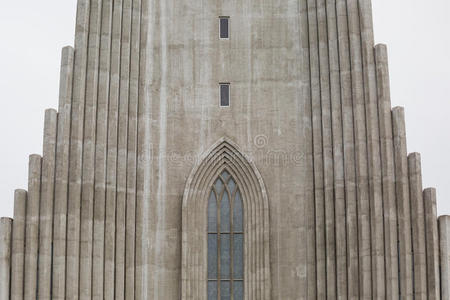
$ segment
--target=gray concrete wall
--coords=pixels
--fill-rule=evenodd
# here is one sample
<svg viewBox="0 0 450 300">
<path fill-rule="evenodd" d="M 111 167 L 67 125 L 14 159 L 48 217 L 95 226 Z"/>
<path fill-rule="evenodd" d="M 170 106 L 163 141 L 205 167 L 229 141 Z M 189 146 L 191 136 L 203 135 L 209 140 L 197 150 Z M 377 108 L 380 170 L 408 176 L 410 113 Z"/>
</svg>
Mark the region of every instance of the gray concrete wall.
<svg viewBox="0 0 450 300">
<path fill-rule="evenodd" d="M 236 145 L 262 177 L 268 198 L 268 237 L 262 244 L 264 249 L 253 248 L 252 264 L 247 271 L 258 270 L 266 255 L 271 265 L 253 277 L 246 298 L 297 299 L 395 299 L 439 297 L 440 274 L 436 272 L 438 241 L 434 193 L 422 191 L 420 163 L 418 154 L 407 156 L 404 111 L 400 108 L 391 109 L 387 50 L 385 45 L 374 45 L 370 0 L 205 1 L 175 0 L 78 0 L 74 48 L 65 47 L 62 54 L 59 110 L 47 110 L 43 157 L 31 156 L 29 190 L 16 192 L 16 205 L 12 245 L 11 298 L 21 299 L 181 299 L 183 234 L 182 203 L 187 179 L 200 157 L 218 141 L 224 138 Z M 231 107 L 219 107 L 219 82 L 231 84 Z M 222 41 L 218 36 L 219 16 L 230 16 L 230 38 Z M 445 246 L 445 226 L 440 225 L 441 268 Z M 189 295 L 205 295 L 203 283 Z M 252 230 L 256 242 L 264 230 Z M 202 269 L 193 275 L 202 280 Z"/>
</svg>

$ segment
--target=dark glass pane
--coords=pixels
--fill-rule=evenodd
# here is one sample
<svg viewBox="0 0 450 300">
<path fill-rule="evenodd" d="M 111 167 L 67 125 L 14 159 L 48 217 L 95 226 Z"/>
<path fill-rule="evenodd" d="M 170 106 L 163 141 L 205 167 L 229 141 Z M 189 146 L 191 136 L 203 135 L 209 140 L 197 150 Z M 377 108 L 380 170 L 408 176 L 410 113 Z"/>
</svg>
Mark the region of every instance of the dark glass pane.
<svg viewBox="0 0 450 300">
<path fill-rule="evenodd" d="M 217 279 L 218 277 L 218 251 L 217 234 L 208 234 L 208 279 Z"/>
<path fill-rule="evenodd" d="M 228 38 L 229 36 L 229 29 L 228 31 L 229 23 L 229 19 L 227 18 L 220 18 L 220 38 Z"/>
<path fill-rule="evenodd" d="M 234 225 L 233 231 L 236 232 L 243 232 L 243 208 L 242 199 L 239 191 L 238 191 L 235 198 L 234 203 L 233 222 L 233 227 Z"/>
<path fill-rule="evenodd" d="M 230 242 L 230 234 L 221 234 L 220 239 L 220 275 L 222 279 L 230 279 L 231 268 L 230 267 L 231 263 Z"/>
<path fill-rule="evenodd" d="M 208 284 L 208 292 L 207 290 L 208 295 L 207 300 L 217 300 L 218 296 L 218 290 L 217 281 L 209 281 Z"/>
<path fill-rule="evenodd" d="M 228 187 L 230 191 L 231 194 L 233 194 L 233 192 L 236 186 L 236 184 L 232 178 L 231 178 L 228 183 Z"/>
<path fill-rule="evenodd" d="M 230 232 L 230 211 L 231 209 L 229 197 L 227 191 L 225 191 L 222 198 L 220 205 L 220 232 L 227 233 L 225 232 Z"/>
<path fill-rule="evenodd" d="M 234 300 L 243 300 L 244 298 L 244 282 L 242 281 L 234 281 L 233 284 L 233 290 Z"/>
<path fill-rule="evenodd" d="M 221 300 L 230 300 L 231 298 L 231 283 L 228 281 L 221 281 Z"/>
<path fill-rule="evenodd" d="M 208 204 L 208 232 L 217 232 L 217 205 L 216 198 L 214 192 L 211 192 Z"/>
<path fill-rule="evenodd" d="M 243 234 L 234 234 L 233 255 L 233 278 L 236 279 L 243 279 L 244 263 L 244 239 Z"/>
<path fill-rule="evenodd" d="M 220 194 L 223 189 L 224 185 L 224 184 L 220 178 L 216 180 L 215 186 L 214 184 L 217 193 Z"/>
<path fill-rule="evenodd" d="M 220 87 L 221 102 L 221 106 L 229 106 L 230 104 L 230 103 L 229 96 L 230 98 L 229 92 L 229 88 L 230 88 L 229 84 L 221 84 Z"/>
</svg>

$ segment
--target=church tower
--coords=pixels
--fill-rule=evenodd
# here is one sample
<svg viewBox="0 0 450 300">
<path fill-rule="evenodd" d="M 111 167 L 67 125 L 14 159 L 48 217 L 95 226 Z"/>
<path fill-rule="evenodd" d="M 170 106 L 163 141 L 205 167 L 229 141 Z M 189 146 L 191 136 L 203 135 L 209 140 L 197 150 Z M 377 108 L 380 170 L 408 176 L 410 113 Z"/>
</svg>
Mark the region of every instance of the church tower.
<svg viewBox="0 0 450 300">
<path fill-rule="evenodd" d="M 435 189 L 422 189 L 420 154 L 407 154 L 403 108 L 391 108 L 386 45 L 374 45 L 371 3 L 367 0 L 78 0 L 75 45 L 62 50 L 59 108 L 45 111 L 44 154 L 29 156 L 29 189 L 15 191 L 14 220 L 3 218 L 0 224 L 0 300 L 63 299 L 247 300 L 332 299 L 450 299 L 450 217 L 437 218 Z"/>
</svg>

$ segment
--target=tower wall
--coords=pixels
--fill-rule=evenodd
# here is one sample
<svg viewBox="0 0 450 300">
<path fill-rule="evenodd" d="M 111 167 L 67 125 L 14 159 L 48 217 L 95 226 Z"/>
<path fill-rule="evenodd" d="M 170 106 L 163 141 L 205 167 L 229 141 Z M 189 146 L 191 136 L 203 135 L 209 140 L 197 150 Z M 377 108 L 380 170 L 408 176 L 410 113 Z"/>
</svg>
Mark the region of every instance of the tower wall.
<svg viewBox="0 0 450 300">
<path fill-rule="evenodd" d="M 442 280 L 448 280 L 446 218 L 441 219 L 438 235 L 434 190 L 422 191 L 420 158 L 417 154 L 407 155 L 403 109 L 391 107 L 387 51 L 384 45 L 374 45 L 370 0 L 260 0 L 242 1 L 138 0 L 78 0 L 75 45 L 62 50 L 59 109 L 46 111 L 43 156 L 31 155 L 28 192 L 16 191 L 12 238 L 2 224 L 2 249 L 12 247 L 13 251 L 0 257 L 0 286 L 11 286 L 11 299 L 170 299 L 190 298 L 182 293 L 182 201 L 188 175 L 210 147 L 223 138 L 233 142 L 260 173 L 268 197 L 270 256 L 270 299 L 374 299 L 439 298 L 441 284 L 443 300 L 448 296 L 445 288 L 449 283 L 440 281 L 439 264 L 442 269 Z M 231 107 L 219 107 L 219 83 L 231 83 Z M 230 38 L 224 41 L 218 37 L 219 16 L 230 17 Z M 247 298 L 258 299 L 258 290 Z"/>
</svg>

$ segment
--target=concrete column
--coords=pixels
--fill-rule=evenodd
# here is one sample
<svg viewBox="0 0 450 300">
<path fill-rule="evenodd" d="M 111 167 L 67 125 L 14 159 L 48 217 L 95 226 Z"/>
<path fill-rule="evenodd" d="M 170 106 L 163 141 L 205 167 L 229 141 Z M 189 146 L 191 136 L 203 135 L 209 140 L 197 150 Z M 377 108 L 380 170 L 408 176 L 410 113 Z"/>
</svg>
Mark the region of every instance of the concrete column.
<svg viewBox="0 0 450 300">
<path fill-rule="evenodd" d="M 441 279 L 441 300 L 450 300 L 450 216 L 441 216 L 439 219 L 439 228 L 440 250 L 440 257 Z"/>
<path fill-rule="evenodd" d="M 326 299 L 326 271 L 325 232 L 324 173 L 322 139 L 322 123 L 320 91 L 319 45 L 318 44 L 318 25 L 316 5 L 316 1 L 312 0 L 308 0 L 309 41 L 310 59 L 311 92 L 313 144 L 314 178 L 315 213 L 316 235 L 316 266 L 317 290 L 316 295 L 317 299 Z"/>
<path fill-rule="evenodd" d="M 365 106 L 364 95 L 364 84 L 360 26 L 359 22 L 358 0 L 348 0 L 347 5 L 350 48 L 350 54 L 352 69 L 352 87 L 354 119 L 355 150 L 356 158 L 356 167 L 358 198 L 358 228 L 359 268 L 359 277 L 360 299 L 372 299 L 372 276 L 371 229 L 369 183 L 368 178 L 368 154 L 366 134 Z"/>
<path fill-rule="evenodd" d="M 437 219 L 436 190 L 433 188 L 424 189 L 423 196 L 424 202 L 425 220 L 426 234 L 425 232 L 426 240 L 427 266 L 427 278 L 428 300 L 436 300 L 440 299 L 440 277 L 439 254 L 439 236 Z"/>
<path fill-rule="evenodd" d="M 39 215 L 39 246 L 38 285 L 38 299 L 51 299 L 51 281 L 52 259 L 52 245 L 53 223 L 54 192 L 55 174 L 56 147 L 57 129 L 57 112 L 53 109 L 48 109 L 45 113 L 44 138 L 43 143 L 42 173 L 41 184 L 41 197 Z"/>
<path fill-rule="evenodd" d="M 325 217 L 325 227 L 326 273 L 326 292 L 328 298 L 336 298 L 336 247 L 335 232 L 334 177 L 333 170 L 334 166 L 333 157 L 333 136 L 331 114 L 330 72 L 329 54 L 328 47 L 327 14 L 325 0 L 317 0 L 317 13 L 318 31 L 319 53 L 320 88 L 321 98 L 320 100 L 322 117 L 322 137 L 324 177 Z"/>
<path fill-rule="evenodd" d="M 149 210 L 150 187 L 151 154 L 151 140 L 150 136 L 151 124 L 151 111 L 149 95 L 149 87 L 146 83 L 150 75 L 148 69 L 148 60 L 151 59 L 143 49 L 148 48 L 149 38 L 149 16 L 150 6 L 148 1 L 143 1 L 142 4 L 141 34 L 140 47 L 143 51 L 140 51 L 139 84 L 140 87 L 139 92 L 138 115 L 138 132 L 137 161 L 140 162 L 137 167 L 136 194 L 137 192 L 136 207 L 136 245 L 135 272 L 136 276 L 135 281 L 135 299 L 145 299 L 151 297 L 148 285 L 148 279 L 150 275 L 148 253 L 150 246 L 147 238 L 149 234 L 149 225 L 150 221 L 147 214 Z M 145 161 L 150 163 L 140 163 Z"/>
<path fill-rule="evenodd" d="M 391 106 L 389 75 L 387 49 L 385 45 L 376 45 L 375 50 L 377 78 L 380 133 L 380 144 L 382 169 L 383 191 L 384 234 L 385 256 L 386 282 L 386 297 L 389 299 L 399 299 L 399 280 L 398 257 L 397 209 L 396 202 L 395 167 L 394 157 L 393 134 Z"/>
<path fill-rule="evenodd" d="M 0 300 L 10 300 L 10 286 L 11 254 L 12 234 L 13 220 L 9 218 L 1 218 L 0 221 Z"/>
<path fill-rule="evenodd" d="M 358 0 L 359 20 L 360 31 L 364 82 L 364 91 L 366 118 L 368 159 L 369 183 L 370 204 L 371 226 L 371 245 L 372 267 L 372 297 L 375 299 L 384 299 L 386 295 L 385 281 L 385 267 L 383 209 L 383 202 L 382 179 L 380 155 L 380 138 L 378 118 L 377 83 L 376 79 L 373 29 L 371 7 L 370 0 Z"/>
<path fill-rule="evenodd" d="M 90 0 L 90 7 L 89 36 L 89 45 L 87 61 L 87 74 L 85 100 L 84 122 L 83 143 L 82 178 L 80 240 L 80 264 L 79 268 L 80 276 L 79 299 L 91 299 L 92 295 L 92 287 L 93 231 L 94 197 L 96 129 L 99 65 L 102 5 L 102 0 Z"/>
<path fill-rule="evenodd" d="M 74 65 L 72 109 L 70 147 L 69 176 L 68 207 L 66 257 L 66 299 L 71 300 L 79 299 L 79 277 L 80 233 L 81 192 L 83 145 L 84 118 L 86 89 L 87 61 L 89 42 L 89 32 L 90 0 L 79 0 L 77 3 L 77 14 L 75 40 L 75 52 Z"/>
<path fill-rule="evenodd" d="M 100 66 L 99 73 L 96 128 L 95 181 L 93 237 L 93 259 L 92 263 L 93 267 L 92 282 L 92 299 L 99 300 L 103 300 L 104 294 L 103 284 L 104 282 L 104 266 L 105 222 L 106 174 L 107 145 L 108 115 L 109 95 L 111 51 L 112 12 L 113 4 L 113 0 L 103 0 L 100 49 Z"/>
<path fill-rule="evenodd" d="M 139 83 L 139 62 L 141 6 L 141 0 L 133 0 L 132 17 L 131 51 L 130 74 L 130 88 L 129 111 L 128 136 L 128 147 L 127 151 L 128 155 L 127 164 L 127 182 L 126 225 L 126 247 L 125 270 L 125 299 L 135 299 L 135 236 L 136 232 L 135 228 L 136 224 L 136 183 L 137 161 L 137 141 L 138 121 L 137 123 L 138 111 Z"/>
<path fill-rule="evenodd" d="M 426 250 L 425 227 L 425 215 L 422 190 L 421 159 L 419 153 L 413 153 L 408 156 L 409 179 L 410 187 L 411 215 L 412 225 L 412 237 L 414 269 L 414 289 L 415 299 L 427 299 L 427 269 Z"/>
<path fill-rule="evenodd" d="M 11 274 L 11 300 L 22 300 L 24 293 L 24 273 L 25 251 L 25 230 L 26 226 L 25 223 L 26 218 L 27 194 L 26 190 L 16 190 L 14 196 L 14 220 L 13 224 L 12 247 Z"/>
<path fill-rule="evenodd" d="M 330 81 L 331 109 L 332 125 L 334 174 L 335 220 L 335 230 L 336 234 L 335 239 L 336 265 L 336 298 L 348 299 L 347 262 L 346 206 L 344 175 L 344 148 L 342 114 L 340 64 L 338 27 L 337 18 L 336 0 L 327 0 L 326 4 L 328 40 Z"/>
<path fill-rule="evenodd" d="M 352 85 L 349 37 L 348 27 L 347 8 L 346 0 L 337 0 L 336 5 L 339 46 L 340 78 L 341 92 L 344 151 L 344 165 L 346 210 L 347 256 L 347 275 L 348 299 L 359 299 L 359 291 L 358 248 L 358 228 L 357 205 L 355 158 L 354 136 L 353 123 L 354 117 L 352 103 Z"/>
<path fill-rule="evenodd" d="M 41 156 L 35 154 L 30 156 L 29 164 L 28 191 L 28 196 L 26 212 L 26 219 L 25 264 L 24 300 L 35 300 L 37 297 L 37 285 L 38 263 L 39 230 L 39 211 L 40 203 L 41 181 L 41 165 L 42 161 Z"/>
<path fill-rule="evenodd" d="M 105 230 L 105 247 L 104 258 L 105 262 L 104 271 L 104 295 L 105 299 L 114 299 L 115 269 L 115 252 L 116 248 L 115 237 L 116 225 L 115 227 L 116 217 L 117 177 L 118 137 L 118 124 L 120 85 L 120 70 L 121 48 L 122 18 L 122 12 L 123 0 L 114 1 L 113 14 L 113 26 L 111 50 L 111 76 L 109 100 L 109 107 L 107 165 L 106 205 Z"/>
<path fill-rule="evenodd" d="M 62 51 L 60 78 L 59 103 L 57 138 L 57 142 L 55 180 L 55 198 L 53 210 L 53 236 L 52 269 L 52 299 L 61 300 L 65 298 L 65 284 L 66 244 L 68 185 L 70 134 L 71 110 L 74 55 L 74 49 L 71 47 L 65 47 Z"/>
<path fill-rule="evenodd" d="M 411 229 L 411 214 L 410 207 L 409 186 L 408 169 L 405 118 L 404 109 L 400 107 L 396 107 L 392 111 L 394 146 L 395 176 L 397 206 L 399 250 L 399 257 L 400 295 L 402 299 L 410 299 L 414 297 L 413 290 L 413 265 L 412 252 Z"/>
<path fill-rule="evenodd" d="M 116 224 L 116 242 L 115 265 L 116 274 L 115 275 L 115 300 L 123 299 L 125 295 L 125 261 L 126 239 L 126 202 L 127 174 L 128 122 L 130 81 L 131 33 L 132 15 L 132 0 L 124 0 L 122 11 L 122 30 L 120 80 L 119 103 L 118 136 L 118 153 L 117 176 Z"/>
</svg>

